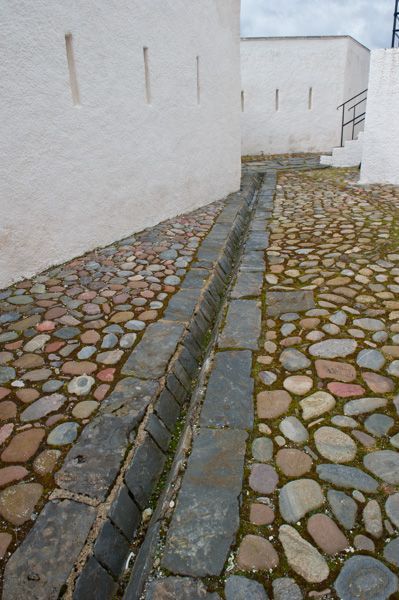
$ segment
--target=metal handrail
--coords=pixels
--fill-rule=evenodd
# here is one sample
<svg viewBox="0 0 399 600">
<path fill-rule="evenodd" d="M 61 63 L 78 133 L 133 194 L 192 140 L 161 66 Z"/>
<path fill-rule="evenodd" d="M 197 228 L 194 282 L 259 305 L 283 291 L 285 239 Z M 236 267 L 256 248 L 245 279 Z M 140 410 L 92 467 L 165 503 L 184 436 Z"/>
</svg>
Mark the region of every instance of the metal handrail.
<svg viewBox="0 0 399 600">
<path fill-rule="evenodd" d="M 361 119 L 360 121 L 357 121 L 357 119 L 360 119 L 361 117 L 365 117 L 366 113 L 364 112 L 356 116 L 356 119 L 353 119 L 350 120 L 345 123 L 344 122 L 344 127 L 348 125 L 353 123 L 354 120 L 356 120 L 356 121 L 356 125 L 360 123 L 360 122 L 365 119 Z"/>
<path fill-rule="evenodd" d="M 353 109 L 355 108 L 367 100 L 367 97 L 363 99 L 358 102 L 346 110 L 348 110 L 348 111 Z"/>
<path fill-rule="evenodd" d="M 365 93 L 369 90 L 368 89 L 367 87 L 366 89 L 359 93 L 354 96 L 337 107 L 337 110 L 343 106 L 344 106 L 356 98 Z"/>
<path fill-rule="evenodd" d="M 360 92 L 337 107 L 337 110 L 342 109 L 341 132 L 341 148 L 344 144 L 344 135 L 345 127 L 351 124 L 352 126 L 352 140 L 354 139 L 355 131 L 355 127 L 365 120 L 365 111 L 360 114 L 356 115 L 356 108 L 360 105 L 367 101 L 367 95 L 363 98 L 351 106 L 347 107 L 352 101 L 368 92 L 368 88 Z M 353 111 L 353 115 L 352 118 L 345 122 L 345 111 Z"/>
</svg>

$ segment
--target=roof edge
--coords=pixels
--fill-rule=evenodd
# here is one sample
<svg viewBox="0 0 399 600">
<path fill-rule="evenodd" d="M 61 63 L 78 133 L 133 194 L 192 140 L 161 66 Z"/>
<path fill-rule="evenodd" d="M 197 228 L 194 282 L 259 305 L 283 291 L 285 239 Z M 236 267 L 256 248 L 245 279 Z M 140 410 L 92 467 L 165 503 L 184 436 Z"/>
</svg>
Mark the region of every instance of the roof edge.
<svg viewBox="0 0 399 600">
<path fill-rule="evenodd" d="M 370 52 L 370 49 L 350 35 L 322 35 L 318 36 L 261 36 L 245 37 L 241 37 L 241 41 L 256 41 L 285 40 L 292 40 L 305 39 L 309 40 L 338 39 L 349 39 L 365 49 Z"/>
</svg>

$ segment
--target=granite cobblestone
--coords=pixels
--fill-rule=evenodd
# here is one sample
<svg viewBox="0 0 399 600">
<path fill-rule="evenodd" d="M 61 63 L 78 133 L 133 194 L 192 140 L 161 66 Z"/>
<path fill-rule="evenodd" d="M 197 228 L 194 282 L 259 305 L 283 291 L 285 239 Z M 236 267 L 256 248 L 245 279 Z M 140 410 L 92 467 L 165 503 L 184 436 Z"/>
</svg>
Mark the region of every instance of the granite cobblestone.
<svg viewBox="0 0 399 600">
<path fill-rule="evenodd" d="M 249 432 L 242 494 L 241 521 L 228 555 L 223 547 L 224 570 L 218 570 L 211 564 L 189 572 L 191 576 L 206 577 L 207 589 L 239 594 L 247 589 L 266 597 L 318 597 L 352 599 L 396 597 L 399 591 L 395 553 L 398 547 L 399 505 L 397 489 L 399 466 L 398 438 L 399 432 L 398 370 L 399 344 L 399 254 L 396 249 L 399 190 L 391 186 L 357 186 L 358 173 L 353 169 L 294 172 L 312 164 L 301 158 L 257 161 L 250 168 L 266 176 L 257 198 L 273 209 L 264 221 L 255 214 L 250 228 L 257 234 L 267 227 L 269 243 L 263 245 L 267 264 L 262 288 L 250 269 L 261 263 L 251 255 L 243 259 L 219 339 L 200 423 L 200 431 L 206 427 L 210 408 L 215 411 L 220 396 L 211 391 L 221 357 L 229 352 L 252 352 L 256 425 L 238 424 Z M 200 487 L 191 497 L 190 518 L 179 510 L 179 496 L 163 560 L 169 571 L 182 575 L 181 565 L 170 558 L 177 552 L 181 561 L 199 551 L 211 552 L 206 543 L 208 527 L 214 528 L 214 514 L 199 524 L 193 508 L 207 487 Z M 262 294 L 262 329 L 254 336 L 247 323 L 246 303 Z M 219 407 L 218 426 L 236 427 L 235 421 L 222 419 L 235 410 L 234 387 Z M 249 234 L 251 252 L 263 238 Z M 284 577 L 275 562 L 284 560 Z M 213 550 L 213 560 L 220 560 L 220 549 Z M 188 526 L 195 539 L 184 534 Z M 227 393 L 230 381 L 220 391 Z"/>
<path fill-rule="evenodd" d="M 18 402 L 31 403 L 42 397 L 39 390 L 67 392 L 66 410 L 53 415 L 44 398 L 38 406 L 44 415 L 25 435 L 36 435 L 29 446 L 14 446 L 24 462 L 34 460 L 45 431 L 51 430 L 48 443 L 66 443 L 68 452 L 63 463 L 62 446 L 46 475 L 46 490 L 56 483 L 64 489 L 103 501 L 118 473 L 125 453 L 149 403 L 153 403 L 159 391 L 159 383 L 150 378 L 161 379 L 179 342 L 179 357 L 167 379 L 163 397 L 171 390 L 171 395 L 163 410 L 157 405 L 170 432 L 154 414 L 146 426 L 159 444 L 158 476 L 164 462 L 167 443 L 181 408 L 171 409 L 177 396 L 181 402 L 197 369 L 205 338 L 228 277 L 232 259 L 220 260 L 202 307 L 205 317 L 198 311 L 186 337 L 182 338 L 184 326 L 163 320 L 169 334 L 158 339 L 151 373 L 143 367 L 138 373 L 144 380 L 122 375 L 132 375 L 128 362 L 137 365 L 136 354 L 142 343 L 140 337 L 154 326 L 162 327 L 162 315 L 169 299 L 180 298 L 181 307 L 186 308 L 185 292 L 197 303 L 200 290 L 210 273 L 214 261 L 222 253 L 225 239 L 230 235 L 228 254 L 240 235 L 237 223 L 231 233 L 231 218 L 226 219 L 226 225 L 217 240 L 212 261 L 205 265 L 206 278 L 184 281 L 184 276 L 202 244 L 206 247 L 207 235 L 225 207 L 234 206 L 232 218 L 242 213 L 254 188 L 254 179 L 244 177 L 241 193 L 231 196 L 226 203 L 218 202 L 192 213 L 175 219 L 38 276 L 35 281 L 16 284 L 17 296 L 31 289 L 31 296 L 11 312 L 8 308 L 13 289 L 3 294 L 0 304 L 1 328 L 10 328 L 10 335 L 1 336 L 0 340 L 7 348 L 0 355 L 7 366 L 1 370 L 0 400 L 17 396 Z M 137 529 L 137 501 L 125 487 L 125 497 L 116 506 L 133 508 L 131 522 L 119 520 L 121 507 L 110 512 L 117 531 Z M 9 421 L 0 430 L 4 441 L 21 427 Z M 92 560 L 87 569 L 93 569 L 99 582 L 109 579 Z M 153 480 L 146 489 L 143 478 L 143 490 L 135 493 L 142 502 L 152 492 Z M 71 427 L 76 432 L 73 437 L 65 431 L 62 442 L 56 436 L 57 427 Z M 89 407 L 83 406 L 82 395 L 98 412 L 90 424 Z M 19 563 L 30 545 L 22 544 Z M 5 420 L 19 417 L 10 409 Z M 13 381 L 18 375 L 16 369 L 23 369 L 21 379 Z M 14 580 L 14 592 L 18 593 L 18 583 Z M 11 367 L 22 356 L 28 357 Z M 70 445 L 79 432 L 78 441 Z M 50 382 L 53 371 L 57 378 Z M 48 363 L 49 369 L 39 368 Z M 177 333 L 172 340 L 173 327 Z M 177 290 L 183 280 L 182 291 Z M 114 566 L 114 579 L 118 569 Z"/>
<path fill-rule="evenodd" d="M 316 165 L 314 157 L 278 158 L 252 163 L 248 171 L 264 175 L 219 336 L 191 452 L 179 494 L 169 508 L 167 524 L 156 523 L 142 547 L 124 598 L 130 600 L 142 593 L 141 567 L 148 572 L 151 555 L 145 553 L 162 531 L 163 538 L 145 597 L 232 597 L 250 593 L 260 597 L 390 598 L 399 592 L 396 557 L 399 521 L 398 381 L 399 347 L 399 254 L 396 245 L 399 191 L 391 186 L 358 187 L 356 170 L 305 170 Z M 235 195 L 218 218 L 219 205 L 201 213 L 205 221 L 185 239 L 186 216 L 162 233 L 174 243 L 155 242 L 156 227 L 130 259 L 138 237 L 74 262 L 70 271 L 63 267 L 28 284 L 17 284 L 0 302 L 0 409 L 4 488 L 0 492 L 0 514 L 12 524 L 34 510 L 41 493 L 39 458 L 50 476 L 64 457 L 63 446 L 47 457 L 49 434 L 64 426 L 68 440 L 68 425 L 86 426 L 55 476 L 59 486 L 103 502 L 148 406 L 154 406 L 120 488 L 74 591 L 74 599 L 84 598 L 91 578 L 100 598 L 112 597 L 132 540 L 164 464 L 173 429 L 201 363 L 203 349 L 228 282 L 240 234 L 246 222 L 241 199 Z M 66 500 L 48 503 L 25 541 L 7 563 L 5 583 L 6 600 L 18 589 L 26 590 L 30 573 L 21 564 L 38 558 L 38 546 L 46 529 L 46 514 L 51 520 L 50 536 L 55 537 L 54 515 L 64 502 L 63 527 L 68 511 L 86 511 L 88 523 L 94 519 L 94 508 Z M 54 573 L 35 587 L 58 586 L 68 567 L 49 557 Z M 97 402 L 91 417 L 73 418 L 86 401 Z M 7 523 L 0 538 L 0 550 L 6 554 L 10 527 Z M 79 549 L 67 538 L 70 561 Z M 181 285 L 164 312 L 167 298 Z M 113 271 L 114 255 L 122 257 Z M 200 245 L 215 218 L 217 223 Z M 8 499 L 16 493 L 14 509 Z M 32 465 L 36 479 L 28 479 Z M 187 277 L 182 279 L 194 254 Z"/>
</svg>

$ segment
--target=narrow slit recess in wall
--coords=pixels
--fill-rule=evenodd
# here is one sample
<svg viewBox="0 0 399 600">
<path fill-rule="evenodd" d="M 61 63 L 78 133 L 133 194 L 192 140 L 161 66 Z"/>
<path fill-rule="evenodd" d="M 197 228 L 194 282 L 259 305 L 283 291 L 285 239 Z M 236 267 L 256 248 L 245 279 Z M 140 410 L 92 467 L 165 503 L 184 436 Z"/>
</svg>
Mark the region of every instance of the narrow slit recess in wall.
<svg viewBox="0 0 399 600">
<path fill-rule="evenodd" d="M 312 110 L 313 100 L 313 88 L 311 87 L 309 88 L 308 103 L 308 109 L 311 110 Z"/>
<path fill-rule="evenodd" d="M 275 94 L 275 110 L 278 111 L 279 109 L 279 89 L 276 89 Z"/>
<path fill-rule="evenodd" d="M 200 58 L 198 55 L 196 58 L 196 73 L 197 93 L 197 104 L 200 105 L 201 99 L 201 94 L 200 75 Z"/>
<path fill-rule="evenodd" d="M 68 68 L 71 93 L 74 106 L 80 106 L 80 99 L 79 88 L 78 84 L 75 60 L 73 48 L 73 39 L 71 33 L 66 33 L 65 38 L 66 52 Z"/>
<path fill-rule="evenodd" d="M 151 104 L 151 87 L 150 76 L 148 51 L 148 47 L 144 47 L 143 50 L 144 65 L 145 83 L 146 100 L 147 104 Z"/>
<path fill-rule="evenodd" d="M 244 91 L 241 91 L 241 112 L 244 112 L 245 106 L 245 98 Z"/>
</svg>

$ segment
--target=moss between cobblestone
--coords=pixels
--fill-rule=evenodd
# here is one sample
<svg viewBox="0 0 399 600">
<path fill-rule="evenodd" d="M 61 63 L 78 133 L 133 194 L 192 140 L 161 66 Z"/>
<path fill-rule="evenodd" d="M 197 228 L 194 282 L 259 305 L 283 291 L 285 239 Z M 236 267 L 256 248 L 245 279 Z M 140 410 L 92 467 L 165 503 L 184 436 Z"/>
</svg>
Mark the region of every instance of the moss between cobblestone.
<svg viewBox="0 0 399 600">
<path fill-rule="evenodd" d="M 241 509 L 241 519 L 236 542 L 232 550 L 235 555 L 243 537 L 248 534 L 263 534 L 266 538 L 272 535 L 276 538 L 279 526 L 283 524 L 283 520 L 276 510 L 276 520 L 269 526 L 258 527 L 248 522 L 249 503 L 257 499 L 258 495 L 248 488 L 248 479 L 252 460 L 251 449 L 252 441 L 260 435 L 258 426 L 261 421 L 256 417 L 253 431 L 248 439 L 244 479 L 243 502 Z M 333 558 L 322 553 L 330 568 L 330 575 L 322 584 L 313 585 L 305 582 L 301 579 L 300 583 L 303 590 L 322 589 L 332 585 L 337 575 L 336 571 L 348 557 L 348 553 L 341 553 Z M 336 186 L 343 189 L 347 189 L 347 183 L 344 179 L 346 175 L 354 173 L 353 169 L 337 170 L 329 169 L 328 171 L 307 173 L 306 176 L 316 179 L 333 179 Z M 308 513 L 296 528 L 307 541 L 314 544 L 305 527 L 306 522 L 311 515 L 320 512 L 333 516 L 326 501 L 323 507 Z M 273 579 L 280 576 L 286 576 L 290 570 L 281 545 L 278 541 L 275 547 L 279 552 L 280 564 L 273 572 Z M 255 403 L 257 393 L 266 389 L 259 381 L 258 375 L 261 370 L 273 369 L 273 365 L 264 365 L 257 363 L 254 355 L 253 368 L 253 376 L 255 380 L 255 389 L 254 393 Z M 224 576 L 232 573 L 253 578 L 261 582 L 271 592 L 271 581 L 259 572 L 254 574 L 235 569 Z M 265 309 L 267 302 L 267 289 L 263 289 L 262 296 L 263 313 L 261 342 L 263 347 L 267 327 L 266 322 L 267 318 Z M 356 458 L 350 465 L 364 468 L 362 459 L 370 451 L 359 445 Z M 397 251 L 396 240 L 399 240 L 399 227 L 395 222 L 390 231 L 395 241 L 387 247 L 392 247 L 392 251 Z M 342 413 L 342 405 L 352 398 L 337 398 L 336 408 L 327 417 Z M 306 478 L 314 479 L 320 484 L 325 494 L 332 486 L 320 481 L 314 471 L 306 474 Z M 300 416 L 298 404 L 300 397 L 293 395 L 293 402 L 287 414 L 295 414 Z M 379 492 L 372 495 L 382 507 L 387 499 L 380 486 Z M 375 449 L 387 447 L 388 437 L 384 436 L 376 440 Z M 292 478 L 285 477 L 279 470 L 278 466 L 274 465 L 279 473 L 279 489 Z M 381 539 L 374 540 L 377 553 L 381 555 L 385 540 Z M 273 386 L 280 388 L 287 374 L 281 372 Z M 268 426 L 275 431 L 281 419 L 267 420 Z M 341 331 L 338 337 L 348 337 L 347 329 L 350 328 L 351 316 L 348 325 L 341 327 Z M 391 401 L 383 412 L 390 414 L 397 420 Z M 357 524 L 351 532 L 354 535 L 364 530 L 359 519 Z M 268 496 L 276 507 L 278 504 L 278 490 L 273 494 Z M 311 366 L 313 382 L 317 382 L 318 378 L 315 372 L 314 361 Z M 310 344 L 305 342 L 299 345 L 301 349 L 306 351 Z M 369 414 L 361 416 L 357 419 L 361 425 Z M 389 401 L 393 393 L 388 394 L 378 394 L 379 397 L 386 397 Z M 364 385 L 357 370 L 356 382 Z M 312 433 L 308 445 L 314 448 L 314 443 Z M 353 357 L 345 361 L 351 364 L 356 365 Z M 295 287 L 303 287 L 297 278 Z M 286 447 L 297 447 L 293 444 L 287 443 Z M 219 591 L 223 588 L 217 587 L 211 588 Z M 339 274 L 340 269 L 334 269 Z M 261 351 L 256 355 L 262 355 Z M 326 290 L 331 289 L 326 286 Z"/>
<path fill-rule="evenodd" d="M 168 476 L 173 463 L 178 445 L 181 440 L 187 417 L 187 405 L 180 416 L 175 428 L 168 450 L 166 463 L 162 474 L 157 486 L 152 495 L 150 502 L 150 507 L 155 508 L 156 504 L 165 488 Z M 157 570 L 157 575 L 166 577 L 174 575 L 166 569 L 160 566 L 160 561 L 168 529 L 174 512 L 171 509 L 168 514 L 164 517 L 160 532 L 154 565 Z M 209 349 L 213 340 L 215 333 L 215 328 L 209 328 L 204 336 L 203 345 L 204 349 Z M 226 320 L 227 310 L 227 304 L 225 304 L 215 325 L 219 330 Z M 230 287 L 234 277 L 231 274 L 227 279 L 226 291 Z M 188 396 L 191 396 L 198 382 L 193 380 Z M 181 481 L 175 487 L 173 496 L 176 500 L 181 482 Z M 195 411 L 198 417 L 200 407 L 205 399 L 201 398 L 200 406 L 195 407 Z M 185 467 L 187 463 L 191 450 L 186 453 Z M 209 379 L 210 374 L 209 370 L 203 383 Z M 193 434 L 195 435 L 196 426 L 194 424 L 193 429 Z M 206 356 L 208 350 L 204 350 Z M 223 347 L 223 351 L 227 350 Z"/>
<path fill-rule="evenodd" d="M 231 551 L 234 556 L 243 537 L 248 534 L 263 534 L 266 538 L 272 535 L 277 540 L 278 528 L 284 522 L 276 510 L 276 520 L 271 525 L 259 527 L 248 522 L 250 502 L 260 496 L 248 488 L 248 479 L 252 460 L 251 449 L 252 441 L 261 435 L 258 428 L 262 421 L 257 418 L 255 410 L 254 428 L 249 437 L 246 452 L 240 526 L 237 533 L 236 541 Z M 271 578 L 262 572 L 250 573 L 236 569 L 228 570 L 229 562 L 227 559 L 223 575 L 217 578 L 213 577 L 204 579 L 205 583 L 210 591 L 217 591 L 224 599 L 224 580 L 231 574 L 243 575 L 261 582 L 271 594 Z M 337 188 L 348 190 L 348 183 L 344 178 L 355 174 L 355 169 L 330 169 L 322 171 L 310 171 L 302 176 L 316 180 L 327 180 L 334 183 Z M 335 557 L 330 557 L 322 553 L 330 568 L 330 576 L 320 584 L 311 585 L 298 577 L 298 582 L 304 592 L 316 589 L 322 590 L 332 585 L 337 575 L 336 571 L 351 554 L 341 553 Z M 321 512 L 333 516 L 326 501 L 322 507 L 308 513 L 296 527 L 304 539 L 315 545 L 306 529 L 306 521 L 313 514 Z M 273 570 L 273 578 L 287 576 L 291 570 L 286 559 L 281 544 L 277 541 L 275 547 L 279 554 L 280 563 L 277 569 Z M 256 362 L 256 356 L 264 354 L 262 350 L 254 356 L 252 374 L 255 380 L 254 400 L 258 392 L 266 389 L 259 381 L 258 375 L 261 370 L 273 369 L 273 365 L 263 365 Z M 261 342 L 263 346 L 267 329 L 266 324 L 267 319 L 266 312 L 267 292 L 266 285 L 262 291 L 261 301 L 263 309 Z M 391 231 L 394 241 L 387 244 L 382 239 L 381 243 L 394 252 L 398 252 L 396 244 L 399 239 L 399 226 L 394 221 Z M 359 444 L 356 459 L 349 464 L 363 468 L 362 457 L 369 452 Z M 333 486 L 319 480 L 314 470 L 315 462 L 311 472 L 303 476 L 317 481 L 321 486 L 324 493 Z M 295 414 L 300 416 L 299 401 L 302 397 L 293 395 L 293 402 L 287 414 Z M 342 405 L 352 398 L 338 399 L 335 409 L 328 414 L 329 418 L 335 414 L 342 414 Z M 380 486 L 379 491 L 371 496 L 383 506 L 386 498 Z M 281 473 L 276 465 L 274 465 L 279 474 L 279 490 L 286 483 L 292 480 Z M 316 384 L 318 380 L 313 361 L 310 368 L 315 384 L 309 394 L 318 389 Z M 338 337 L 348 337 L 347 329 L 350 328 L 351 316 L 349 316 L 349 324 L 342 327 Z M 386 448 L 388 438 L 377 438 L 376 448 Z M 274 385 L 281 387 L 287 374 L 281 371 Z M 280 419 L 265 420 L 275 433 Z M 381 553 L 385 540 L 374 540 L 377 552 Z M 354 534 L 363 532 L 360 518 L 351 533 Z M 278 489 L 274 494 L 268 495 L 274 504 L 278 506 Z M 397 421 L 391 401 L 384 413 L 393 415 Z M 304 342 L 297 346 L 305 351 L 311 343 Z M 346 358 L 345 362 L 355 365 L 354 357 Z M 311 433 L 308 445 L 314 449 L 314 441 Z M 360 425 L 368 415 L 356 417 Z M 365 385 L 357 371 L 356 382 Z M 303 287 L 297 279 L 293 285 L 299 288 Z M 390 399 L 392 394 L 377 394 Z M 288 441 L 285 447 L 297 447 Z M 248 160 L 256 160 L 260 157 L 248 157 Z M 338 274 L 341 270 L 334 267 Z M 319 462 L 327 462 L 322 458 Z M 165 575 L 170 574 L 163 569 Z M 277 337 L 276 344 L 281 337 Z M 395 593 L 394 598 L 399 596 Z"/>
<path fill-rule="evenodd" d="M 154 489 L 149 502 L 148 507 L 154 510 L 156 506 L 158 499 L 165 487 L 168 475 L 169 474 L 181 435 L 184 428 L 187 411 L 187 407 L 183 407 L 179 418 L 176 423 L 174 431 L 171 438 L 166 456 L 166 460 L 164 469 L 158 482 Z"/>
</svg>

